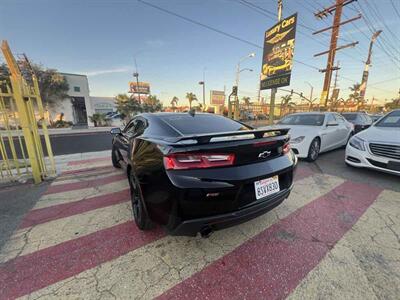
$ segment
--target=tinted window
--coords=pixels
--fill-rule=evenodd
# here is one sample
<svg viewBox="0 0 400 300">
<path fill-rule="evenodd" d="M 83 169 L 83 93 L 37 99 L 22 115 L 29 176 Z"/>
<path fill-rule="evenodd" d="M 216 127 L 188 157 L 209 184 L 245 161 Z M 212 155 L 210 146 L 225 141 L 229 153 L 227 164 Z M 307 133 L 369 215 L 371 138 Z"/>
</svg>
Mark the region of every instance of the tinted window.
<svg viewBox="0 0 400 300">
<path fill-rule="evenodd" d="M 343 117 L 341 115 L 337 114 L 335 114 L 335 117 L 338 123 L 343 123 L 345 121 Z"/>
<path fill-rule="evenodd" d="M 174 115 L 167 115 L 161 116 L 162 119 L 181 133 L 184 134 L 196 134 L 222 132 L 236 131 L 241 130 L 247 130 L 252 129 L 244 125 L 233 120 L 221 116 L 205 114 L 197 114 L 194 116 L 187 114 L 182 114 L 180 115 L 176 114 Z"/>
<path fill-rule="evenodd" d="M 329 114 L 327 117 L 327 123 L 336 123 L 336 120 L 333 114 Z"/>
<path fill-rule="evenodd" d="M 394 111 L 388 114 L 383 118 L 378 121 L 375 126 L 380 127 L 387 127 L 400 128 L 400 111 Z"/>
<path fill-rule="evenodd" d="M 317 126 L 321 126 L 323 125 L 325 116 L 322 114 L 295 114 L 293 115 L 289 115 L 285 117 L 280 121 L 279 120 L 278 124 L 289 125 L 296 125 Z"/>
<path fill-rule="evenodd" d="M 349 114 L 343 114 L 343 116 L 344 116 L 346 120 L 350 121 L 354 121 L 357 120 L 358 114 L 354 114 L 356 113 L 352 114 L 351 113 Z"/>
<path fill-rule="evenodd" d="M 366 119 L 366 123 L 369 124 L 371 124 L 373 121 L 371 117 L 367 115 L 364 115 L 365 119 Z"/>
</svg>

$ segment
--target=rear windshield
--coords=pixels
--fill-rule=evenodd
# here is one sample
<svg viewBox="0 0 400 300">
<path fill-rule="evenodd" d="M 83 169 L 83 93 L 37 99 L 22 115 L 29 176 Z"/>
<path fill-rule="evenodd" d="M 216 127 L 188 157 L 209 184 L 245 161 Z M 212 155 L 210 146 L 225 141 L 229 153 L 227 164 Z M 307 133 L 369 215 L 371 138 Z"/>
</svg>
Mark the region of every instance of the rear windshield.
<svg viewBox="0 0 400 300">
<path fill-rule="evenodd" d="M 345 118 L 345 119 L 349 121 L 353 121 L 357 119 L 357 114 L 342 114 Z"/>
<path fill-rule="evenodd" d="M 285 117 L 280 121 L 279 120 L 278 124 L 291 125 L 296 125 L 317 126 L 322 126 L 324 122 L 324 115 L 322 114 L 295 114 L 293 115 L 289 115 Z"/>
<path fill-rule="evenodd" d="M 377 122 L 375 126 L 380 127 L 387 127 L 400 128 L 400 111 L 394 111 L 388 114 Z"/>
<path fill-rule="evenodd" d="M 162 119 L 181 133 L 185 135 L 196 134 L 204 134 L 220 132 L 224 132 L 246 130 L 250 130 L 251 128 L 244 125 L 231 119 L 216 115 L 208 114 L 197 114 L 194 116 L 187 114 L 180 115 L 162 116 Z"/>
</svg>

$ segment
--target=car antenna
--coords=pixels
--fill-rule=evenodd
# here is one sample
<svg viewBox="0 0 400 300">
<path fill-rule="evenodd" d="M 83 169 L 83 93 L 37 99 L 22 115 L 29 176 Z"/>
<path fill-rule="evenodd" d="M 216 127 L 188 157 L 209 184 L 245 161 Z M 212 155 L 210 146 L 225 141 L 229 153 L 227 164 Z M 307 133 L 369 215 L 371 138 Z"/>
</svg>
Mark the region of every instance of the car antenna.
<svg viewBox="0 0 400 300">
<path fill-rule="evenodd" d="M 189 113 L 190 116 L 194 117 L 195 115 L 195 109 L 193 108 L 191 109 L 190 109 L 188 113 Z"/>
</svg>

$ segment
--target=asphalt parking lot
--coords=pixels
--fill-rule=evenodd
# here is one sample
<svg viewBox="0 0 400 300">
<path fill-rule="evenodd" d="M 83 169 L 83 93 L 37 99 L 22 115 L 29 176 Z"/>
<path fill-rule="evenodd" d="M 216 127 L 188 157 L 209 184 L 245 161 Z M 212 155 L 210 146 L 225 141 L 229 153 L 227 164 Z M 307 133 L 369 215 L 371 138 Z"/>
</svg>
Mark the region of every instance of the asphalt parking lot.
<svg viewBox="0 0 400 300">
<path fill-rule="evenodd" d="M 209 239 L 167 236 L 159 227 L 149 232 L 140 232 L 132 221 L 127 180 L 122 172 L 112 168 L 109 156 L 69 162 L 62 175 L 31 198 L 14 231 L 4 236 L 3 246 L 0 251 L 0 299 L 51 299 L 56 297 L 66 299 L 149 299 L 158 297 L 162 299 L 283 299 L 397 299 L 400 292 L 400 177 L 346 167 L 343 161 L 344 150 L 337 150 L 320 156 L 316 163 L 300 162 L 291 196 L 281 205 L 269 213 L 241 225 L 216 232 Z"/>
</svg>

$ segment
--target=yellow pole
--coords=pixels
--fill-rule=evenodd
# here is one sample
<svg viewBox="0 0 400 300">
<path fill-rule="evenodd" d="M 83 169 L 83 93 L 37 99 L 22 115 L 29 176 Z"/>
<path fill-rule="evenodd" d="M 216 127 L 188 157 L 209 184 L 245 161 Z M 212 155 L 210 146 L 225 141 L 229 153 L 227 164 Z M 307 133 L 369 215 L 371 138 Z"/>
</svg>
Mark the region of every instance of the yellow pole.
<svg viewBox="0 0 400 300">
<path fill-rule="evenodd" d="M 9 68 L 11 75 L 10 77 L 11 85 L 19 115 L 24 136 L 27 150 L 31 165 L 32 175 L 35 183 L 40 183 L 42 180 L 40 167 L 38 161 L 38 155 L 36 151 L 35 146 L 36 142 L 32 133 L 28 115 L 23 94 L 22 76 L 20 72 L 17 64 L 6 41 L 3 41 L 1 46 L 3 54 L 5 58 Z"/>
</svg>

